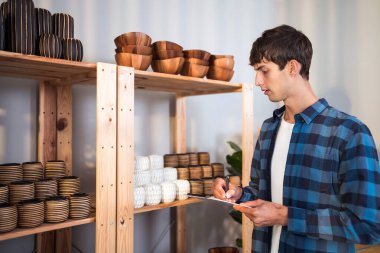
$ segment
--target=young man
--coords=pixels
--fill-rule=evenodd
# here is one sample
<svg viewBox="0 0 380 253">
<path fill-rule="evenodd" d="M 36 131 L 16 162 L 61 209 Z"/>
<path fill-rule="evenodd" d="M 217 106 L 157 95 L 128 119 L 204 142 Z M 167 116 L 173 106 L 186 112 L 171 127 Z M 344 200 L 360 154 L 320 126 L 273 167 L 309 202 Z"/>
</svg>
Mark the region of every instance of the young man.
<svg viewBox="0 0 380 253">
<path fill-rule="evenodd" d="M 301 32 L 287 25 L 283 25 L 266 31 L 253 44 L 250 57 L 250 63 L 256 71 L 255 83 L 273 103 L 283 101 L 284 106 L 274 111 L 273 116 L 264 122 L 256 145 L 252 162 L 250 186 L 240 188 L 230 185 L 229 191 L 224 192 L 225 180 L 218 178 L 214 183 L 214 197 L 239 203 L 243 202 L 251 208 L 235 205 L 234 208 L 245 214 L 254 224 L 252 251 L 260 253 L 267 252 L 355 252 L 354 243 L 371 244 L 380 243 L 380 171 L 376 147 L 369 130 L 361 121 L 330 106 L 325 99 L 318 99 L 314 93 L 308 80 L 312 54 L 312 45 L 308 38 Z"/>
</svg>

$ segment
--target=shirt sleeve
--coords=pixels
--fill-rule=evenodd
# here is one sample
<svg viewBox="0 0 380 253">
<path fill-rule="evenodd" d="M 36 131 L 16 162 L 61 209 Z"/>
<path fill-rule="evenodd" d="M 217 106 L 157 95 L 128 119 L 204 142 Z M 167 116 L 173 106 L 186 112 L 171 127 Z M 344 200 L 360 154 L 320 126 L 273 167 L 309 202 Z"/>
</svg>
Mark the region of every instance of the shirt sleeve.
<svg viewBox="0 0 380 253">
<path fill-rule="evenodd" d="M 288 207 L 288 224 L 287 229 L 292 232 L 315 238 L 365 244 L 373 244 L 380 243 L 380 168 L 375 144 L 369 130 L 365 125 L 361 125 L 354 131 L 353 136 L 348 136 L 346 144 L 341 154 L 339 170 L 339 184 L 338 195 L 341 200 L 341 206 L 340 210 L 329 208 L 324 209 L 308 210 L 292 207 Z"/>
<path fill-rule="evenodd" d="M 256 143 L 256 144 L 252 161 L 251 166 L 251 176 L 250 180 L 249 185 L 243 188 L 243 193 L 241 197 L 236 203 L 240 203 L 249 201 L 254 200 L 258 198 L 259 187 L 260 173 L 260 138 L 259 138 Z"/>
</svg>

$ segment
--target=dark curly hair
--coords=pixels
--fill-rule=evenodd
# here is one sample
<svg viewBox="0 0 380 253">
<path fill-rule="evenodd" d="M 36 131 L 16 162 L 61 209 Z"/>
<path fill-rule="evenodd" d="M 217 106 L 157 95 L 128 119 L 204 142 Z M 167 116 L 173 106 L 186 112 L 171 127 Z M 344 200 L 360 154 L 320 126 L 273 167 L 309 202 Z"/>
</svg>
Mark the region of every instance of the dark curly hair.
<svg viewBox="0 0 380 253">
<path fill-rule="evenodd" d="M 303 33 L 288 25 L 283 25 L 267 30 L 263 32 L 261 37 L 260 37 L 253 43 L 250 55 L 250 65 L 254 65 L 259 63 L 264 59 L 276 63 L 279 67 L 281 71 L 285 66 L 290 60 L 297 60 L 301 65 L 300 75 L 304 78 L 309 79 L 309 72 L 313 51 L 311 42 Z"/>
</svg>

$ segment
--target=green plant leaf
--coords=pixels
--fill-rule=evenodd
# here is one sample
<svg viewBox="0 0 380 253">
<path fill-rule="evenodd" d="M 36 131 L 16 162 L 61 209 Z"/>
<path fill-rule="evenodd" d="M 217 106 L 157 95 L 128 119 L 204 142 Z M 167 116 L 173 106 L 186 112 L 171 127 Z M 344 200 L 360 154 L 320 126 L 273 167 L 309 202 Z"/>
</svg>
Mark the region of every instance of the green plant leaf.
<svg viewBox="0 0 380 253">
<path fill-rule="evenodd" d="M 241 149 L 238 145 L 231 141 L 227 141 L 227 142 L 234 151 L 241 151 Z"/>
<path fill-rule="evenodd" d="M 242 239 L 238 238 L 237 237 L 235 244 L 236 242 L 236 246 L 240 248 L 242 248 Z"/>
<path fill-rule="evenodd" d="M 232 167 L 240 171 L 240 175 L 241 174 L 242 168 L 242 151 L 239 151 L 235 152 L 231 155 L 227 155 L 226 158 L 227 163 Z"/>
</svg>

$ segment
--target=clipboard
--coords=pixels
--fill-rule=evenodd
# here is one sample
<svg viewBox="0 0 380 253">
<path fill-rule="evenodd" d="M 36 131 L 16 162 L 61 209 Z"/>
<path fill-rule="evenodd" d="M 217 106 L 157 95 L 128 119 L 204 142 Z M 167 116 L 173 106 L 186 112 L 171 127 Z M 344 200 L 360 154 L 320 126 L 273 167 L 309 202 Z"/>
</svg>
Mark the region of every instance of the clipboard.
<svg viewBox="0 0 380 253">
<path fill-rule="evenodd" d="M 247 205 L 242 204 L 244 203 L 237 204 L 239 203 L 235 203 L 229 202 L 225 200 L 218 199 L 213 196 L 199 195 L 192 194 L 188 194 L 187 193 L 188 197 L 201 199 L 204 200 L 218 201 L 217 202 L 228 204 L 231 205 L 238 205 L 248 208 L 253 208 Z"/>
</svg>

